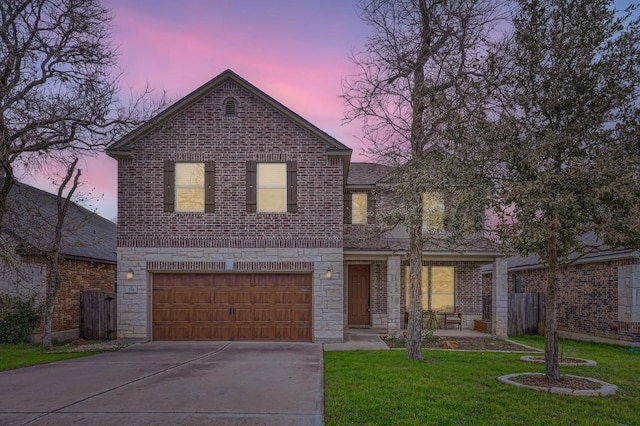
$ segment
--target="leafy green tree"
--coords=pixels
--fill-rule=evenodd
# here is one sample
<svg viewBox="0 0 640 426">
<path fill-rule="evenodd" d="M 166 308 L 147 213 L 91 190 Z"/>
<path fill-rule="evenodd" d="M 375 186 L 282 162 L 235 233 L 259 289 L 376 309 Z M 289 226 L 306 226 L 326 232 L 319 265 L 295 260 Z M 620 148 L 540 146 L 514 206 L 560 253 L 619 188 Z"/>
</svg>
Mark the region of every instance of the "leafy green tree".
<svg viewBox="0 0 640 426">
<path fill-rule="evenodd" d="M 545 324 L 546 356 L 546 378 L 559 379 L 557 326 L 558 270 L 572 252 L 585 253 L 600 247 L 588 247 L 578 238 L 586 232 L 594 232 L 609 247 L 640 247 L 640 20 L 634 17 L 634 7 L 617 12 L 611 0 L 518 0 L 513 35 L 492 58 L 490 80 L 497 83 L 488 103 L 497 107 L 496 120 L 476 134 L 482 151 L 476 158 L 483 159 L 495 185 L 493 208 L 498 214 L 497 235 L 509 250 L 523 254 L 536 253 L 548 270 Z"/>
</svg>

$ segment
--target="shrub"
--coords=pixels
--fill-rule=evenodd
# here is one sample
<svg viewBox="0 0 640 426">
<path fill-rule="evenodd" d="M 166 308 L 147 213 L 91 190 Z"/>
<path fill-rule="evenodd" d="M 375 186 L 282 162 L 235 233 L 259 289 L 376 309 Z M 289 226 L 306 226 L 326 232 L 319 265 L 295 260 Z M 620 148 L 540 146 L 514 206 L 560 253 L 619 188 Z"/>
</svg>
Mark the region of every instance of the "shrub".
<svg viewBox="0 0 640 426">
<path fill-rule="evenodd" d="M 0 343 L 20 343 L 27 342 L 31 333 L 33 332 L 41 318 L 41 309 L 36 303 L 34 298 L 24 298 L 4 294 L 0 294 Z"/>
</svg>

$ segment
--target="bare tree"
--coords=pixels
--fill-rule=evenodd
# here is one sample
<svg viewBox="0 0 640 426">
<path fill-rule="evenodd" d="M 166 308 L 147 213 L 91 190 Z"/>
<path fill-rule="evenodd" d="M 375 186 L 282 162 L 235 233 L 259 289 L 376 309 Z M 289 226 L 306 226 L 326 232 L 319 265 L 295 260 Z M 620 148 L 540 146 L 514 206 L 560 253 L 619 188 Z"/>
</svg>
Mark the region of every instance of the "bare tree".
<svg viewBox="0 0 640 426">
<path fill-rule="evenodd" d="M 120 73 L 117 67 L 117 54 L 109 39 L 111 13 L 97 0 L 3 0 L 0 4 L 0 218 L 5 214 L 8 195 L 16 179 L 16 167 L 26 168 L 56 160 L 73 158 L 85 151 L 99 150 L 116 139 L 132 126 L 139 124 L 164 102 L 155 105 L 149 101 L 148 89 L 125 105 L 119 98 Z"/>
<path fill-rule="evenodd" d="M 47 260 L 46 293 L 44 311 L 44 326 L 42 340 L 44 350 L 53 350 L 52 335 L 52 323 L 57 290 L 62 283 L 59 271 L 60 254 L 63 238 L 63 230 L 65 226 L 65 221 L 71 200 L 78 186 L 81 173 L 81 169 L 76 169 L 78 159 L 74 159 L 67 169 L 66 174 L 61 183 L 58 189 L 56 203 L 57 206 L 54 231 L 49 247 L 44 253 Z M 66 196 L 64 193 L 70 181 L 72 181 L 71 186 L 68 190 Z"/>
<path fill-rule="evenodd" d="M 451 185 L 451 179 L 463 179 L 463 170 L 458 170 L 458 177 L 450 173 L 457 158 L 451 155 L 451 144 L 457 137 L 454 131 L 465 115 L 470 114 L 478 108 L 474 93 L 480 66 L 480 59 L 489 43 L 488 35 L 498 18 L 500 3 L 492 0 L 368 0 L 360 4 L 361 17 L 372 29 L 362 51 L 353 54 L 352 58 L 359 72 L 345 83 L 343 95 L 348 108 L 346 120 L 363 119 L 363 131 L 368 154 L 378 161 L 397 168 L 394 190 L 401 196 L 397 207 L 388 217 L 407 227 L 409 236 L 410 294 L 407 353 L 409 359 L 422 359 L 421 343 L 422 339 L 421 273 L 424 240 L 436 240 L 443 237 L 437 233 L 423 233 L 423 194 L 426 190 L 455 191 L 465 185 Z M 481 224 L 482 206 L 471 220 L 457 222 L 477 228 Z M 460 214 L 474 209 L 455 209 Z M 434 161 L 438 152 L 450 155 L 438 155 L 439 164 Z M 460 195 L 451 199 L 469 199 Z"/>
<path fill-rule="evenodd" d="M 559 378 L 557 326 L 558 284 L 559 269 L 571 252 L 584 253 L 599 247 L 586 247 L 580 236 L 587 232 L 593 232 L 610 247 L 640 247 L 640 102 L 640 18 L 632 18 L 633 7 L 624 12 L 615 11 L 611 0 L 519 0 L 514 23 L 515 34 L 492 60 L 491 80 L 498 83 L 492 96 L 501 106 L 502 113 L 493 124 L 479 131 L 482 148 L 475 157 L 490 166 L 485 169 L 495 183 L 493 209 L 500 215 L 496 233 L 509 251 L 523 254 L 536 253 L 548 270 L 546 295 L 545 338 L 546 377 L 551 380 Z"/>
</svg>

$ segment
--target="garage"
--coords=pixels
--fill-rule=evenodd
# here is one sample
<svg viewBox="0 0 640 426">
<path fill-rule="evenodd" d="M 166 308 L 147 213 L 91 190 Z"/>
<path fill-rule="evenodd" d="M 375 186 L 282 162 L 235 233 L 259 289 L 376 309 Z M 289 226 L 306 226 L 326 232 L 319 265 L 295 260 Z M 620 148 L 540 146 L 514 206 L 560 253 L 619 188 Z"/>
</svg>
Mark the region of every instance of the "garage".
<svg viewBox="0 0 640 426">
<path fill-rule="evenodd" d="M 312 341 L 312 276 L 308 274 L 153 274 L 152 285 L 152 340 L 243 340 L 266 341 Z"/>
</svg>

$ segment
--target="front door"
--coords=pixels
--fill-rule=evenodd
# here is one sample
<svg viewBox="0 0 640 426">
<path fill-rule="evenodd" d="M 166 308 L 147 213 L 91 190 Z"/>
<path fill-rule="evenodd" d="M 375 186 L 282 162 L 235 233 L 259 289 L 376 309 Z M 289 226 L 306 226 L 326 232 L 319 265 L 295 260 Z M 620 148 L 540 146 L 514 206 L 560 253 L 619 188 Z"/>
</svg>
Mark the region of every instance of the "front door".
<svg viewBox="0 0 640 426">
<path fill-rule="evenodd" d="M 370 325 L 370 265 L 348 265 L 348 325 L 361 326 L 366 326 Z"/>
</svg>

